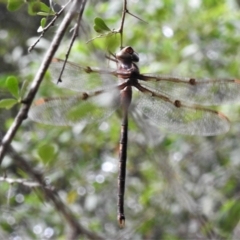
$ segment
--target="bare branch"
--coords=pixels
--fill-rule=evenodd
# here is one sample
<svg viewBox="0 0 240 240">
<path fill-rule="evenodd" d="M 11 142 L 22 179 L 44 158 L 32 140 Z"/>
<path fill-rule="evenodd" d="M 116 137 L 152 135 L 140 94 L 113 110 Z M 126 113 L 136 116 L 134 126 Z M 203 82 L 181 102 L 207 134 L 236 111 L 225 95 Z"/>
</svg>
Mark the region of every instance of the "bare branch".
<svg viewBox="0 0 240 240">
<path fill-rule="evenodd" d="M 65 60 L 62 68 L 61 71 L 60 75 L 58 79 L 58 82 L 62 81 L 61 80 L 62 75 L 65 68 L 65 66 L 69 56 L 71 50 L 74 42 L 77 37 L 78 37 L 79 33 L 80 22 L 81 22 L 83 12 L 85 7 L 86 1 L 87 0 L 83 0 L 81 10 L 78 15 L 77 23 L 75 24 L 72 37 L 71 40 L 68 50 L 66 54 Z"/>
<path fill-rule="evenodd" d="M 41 184 L 40 186 L 40 184 L 36 182 L 32 182 L 26 179 L 21 179 L 19 178 L 17 179 L 5 177 L 0 177 L 0 182 L 8 182 L 6 183 L 12 184 L 16 183 L 21 184 L 27 186 L 31 188 L 42 186 Z"/>
<path fill-rule="evenodd" d="M 120 27 L 117 29 L 116 30 L 114 29 L 109 32 L 108 32 L 105 34 L 101 34 L 87 41 L 87 43 L 88 43 L 98 38 L 101 38 L 113 35 L 114 34 L 120 34 L 120 47 L 122 50 L 123 46 L 123 35 L 124 25 L 126 14 L 128 14 L 132 16 L 145 23 L 148 23 L 143 20 L 135 15 L 129 12 L 129 10 L 127 8 L 127 0 L 123 0 L 123 7 L 121 21 Z"/>
<path fill-rule="evenodd" d="M 133 14 L 129 12 L 129 10 L 127 8 L 127 0 L 123 0 L 123 7 L 122 16 L 121 25 L 118 31 L 120 33 L 121 39 L 121 50 L 123 47 L 123 32 L 125 19 L 126 13 L 127 13 L 132 16 L 145 23 L 146 23 L 145 21 Z"/>
<path fill-rule="evenodd" d="M 62 13 L 67 6 L 71 1 L 71 0 L 69 1 L 63 6 L 62 7 L 59 11 L 59 12 L 56 13 L 54 17 L 46 27 L 44 27 L 41 34 L 35 42 L 35 43 L 32 44 L 28 49 L 28 50 L 30 53 L 33 49 L 44 35 L 50 27 L 54 25 L 55 22 Z"/>
<path fill-rule="evenodd" d="M 47 70 L 52 58 L 57 50 L 60 43 L 68 26 L 70 25 L 71 21 L 75 14 L 77 8 L 78 10 L 82 5 L 81 6 L 82 1 L 80 0 L 76 0 L 72 2 L 72 5 L 70 9 L 66 15 L 58 29 L 58 30 L 49 48 L 35 77 L 28 93 L 26 99 L 22 100 L 23 104 L 18 113 L 14 121 L 10 127 L 2 140 L 0 147 L 0 165 L 2 161 L 7 149 L 9 145 L 16 133 L 18 129 L 21 125 L 24 119 L 28 118 L 27 117 L 28 112 L 32 102 L 36 94 L 42 80 Z"/>
<path fill-rule="evenodd" d="M 124 0 L 123 3 L 123 7 L 122 16 L 121 25 L 119 29 L 120 36 L 121 42 L 121 50 L 123 47 L 123 30 L 124 26 L 125 16 L 128 10 L 127 9 L 127 0 Z"/>
</svg>

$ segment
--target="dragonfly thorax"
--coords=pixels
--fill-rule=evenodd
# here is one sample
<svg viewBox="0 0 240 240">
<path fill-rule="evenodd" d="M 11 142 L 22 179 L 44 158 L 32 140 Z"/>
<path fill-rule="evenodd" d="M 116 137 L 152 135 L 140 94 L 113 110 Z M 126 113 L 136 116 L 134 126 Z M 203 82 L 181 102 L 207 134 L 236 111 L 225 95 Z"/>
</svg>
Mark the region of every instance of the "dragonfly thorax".
<svg viewBox="0 0 240 240">
<path fill-rule="evenodd" d="M 118 61 L 118 69 L 119 73 L 118 77 L 124 79 L 137 79 L 137 77 L 139 74 L 139 69 L 137 65 L 134 63 L 139 61 L 139 57 L 138 56 L 131 47 L 124 47 L 120 52 L 116 54 L 116 58 Z"/>
</svg>

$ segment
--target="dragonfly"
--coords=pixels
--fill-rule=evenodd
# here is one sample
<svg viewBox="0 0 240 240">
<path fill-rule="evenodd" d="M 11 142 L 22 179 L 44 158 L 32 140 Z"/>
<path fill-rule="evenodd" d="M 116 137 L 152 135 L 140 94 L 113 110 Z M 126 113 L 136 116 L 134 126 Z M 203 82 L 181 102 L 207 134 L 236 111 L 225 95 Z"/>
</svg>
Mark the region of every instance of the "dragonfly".
<svg viewBox="0 0 240 240">
<path fill-rule="evenodd" d="M 155 74 L 141 74 L 137 64 L 139 57 L 132 47 L 128 46 L 121 49 L 114 57 L 113 61 L 116 62 L 116 69 L 83 66 L 70 62 L 66 63 L 61 79 L 59 79 L 59 74 L 65 60 L 53 59 L 49 69 L 52 76 L 52 81 L 58 81 L 57 86 L 75 91 L 78 94 L 67 96 L 41 98 L 35 101 L 30 109 L 29 116 L 34 121 L 50 125 L 71 126 L 78 124 L 88 124 L 97 121 L 102 121 L 107 118 L 117 109 L 121 111 L 122 115 L 121 129 L 119 147 L 118 199 L 117 208 L 117 214 L 118 222 L 122 228 L 125 224 L 124 201 L 127 155 L 128 133 L 128 116 L 132 109 L 133 102 L 137 111 L 141 113 L 144 117 L 152 121 L 159 127 L 171 132 L 189 135 L 211 136 L 226 133 L 230 127 L 230 123 L 228 119 L 224 114 L 208 107 L 216 105 L 236 103 L 240 100 L 240 80 L 236 79 L 202 79 L 191 77 L 186 77 L 166 76 Z M 132 101 L 135 96 L 137 97 Z"/>
</svg>

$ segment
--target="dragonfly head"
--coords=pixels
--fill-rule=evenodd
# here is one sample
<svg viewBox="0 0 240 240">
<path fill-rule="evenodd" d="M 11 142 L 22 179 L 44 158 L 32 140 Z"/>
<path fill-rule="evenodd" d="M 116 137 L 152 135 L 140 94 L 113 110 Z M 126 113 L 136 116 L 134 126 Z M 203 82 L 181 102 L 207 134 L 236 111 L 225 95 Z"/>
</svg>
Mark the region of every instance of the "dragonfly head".
<svg viewBox="0 0 240 240">
<path fill-rule="evenodd" d="M 126 47 L 124 47 L 121 51 L 116 54 L 116 58 L 121 62 L 125 63 L 138 62 L 139 60 L 138 54 L 134 51 L 132 47 L 128 46 Z"/>
</svg>

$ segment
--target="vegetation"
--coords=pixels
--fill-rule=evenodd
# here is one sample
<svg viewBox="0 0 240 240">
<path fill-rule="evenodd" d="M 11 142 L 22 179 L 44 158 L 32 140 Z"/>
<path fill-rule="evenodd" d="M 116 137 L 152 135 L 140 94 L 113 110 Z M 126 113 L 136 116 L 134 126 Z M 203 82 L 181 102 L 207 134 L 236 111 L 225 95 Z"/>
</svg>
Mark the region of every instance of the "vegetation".
<svg viewBox="0 0 240 240">
<path fill-rule="evenodd" d="M 58 127 L 42 125 L 26 119 L 18 130 L 3 160 L 0 171 L 1 175 L 0 200 L 1 211 L 0 224 L 0 239 L 35 239 L 95 239 L 99 237 L 107 239 L 237 239 L 240 231 L 239 221 L 240 217 L 239 189 L 240 155 L 239 141 L 240 129 L 239 117 L 240 109 L 238 105 L 228 105 L 215 108 L 228 116 L 231 121 L 231 129 L 227 134 L 211 137 L 187 136 L 167 132 L 154 126 L 150 131 L 151 123 L 139 119 L 137 123 L 132 118 L 130 123 L 125 201 L 126 228 L 120 229 L 116 220 L 118 149 L 121 120 L 117 112 L 104 121 L 80 127 Z M 239 6 L 237 1 L 224 0 L 175 1 L 171 0 L 149 1 L 128 1 L 128 11 L 146 22 L 127 14 L 123 31 L 123 46 L 131 46 L 139 53 L 140 61 L 138 65 L 142 72 L 168 74 L 204 78 L 240 78 L 240 70 L 239 66 L 240 52 L 239 42 L 240 34 Z M 21 105 L 20 100 L 24 98 L 58 27 L 65 13 L 56 22 L 45 34 L 29 54 L 28 47 L 35 42 L 39 34 L 37 30 L 41 30 L 49 20 L 43 20 L 49 8 L 44 4 L 26 3 L 19 1 L 0 2 L 0 134 L 1 140 L 12 123 Z M 122 1 L 99 1 L 91 0 L 86 5 L 78 37 L 74 44 L 68 60 L 84 65 L 108 67 L 109 62 L 105 57 L 109 49 L 113 52 L 118 52 L 120 45 L 120 35 L 111 33 L 110 29 L 118 29 L 121 22 Z M 38 90 L 37 97 L 62 96 L 70 91 L 59 89 L 50 82 L 48 73 Z M 76 18 L 65 35 L 55 56 L 64 59 L 72 34 L 71 29 L 75 24 Z M 107 36 L 100 38 L 95 38 L 106 32 Z M 43 12 L 40 17 L 36 12 Z"/>
</svg>

